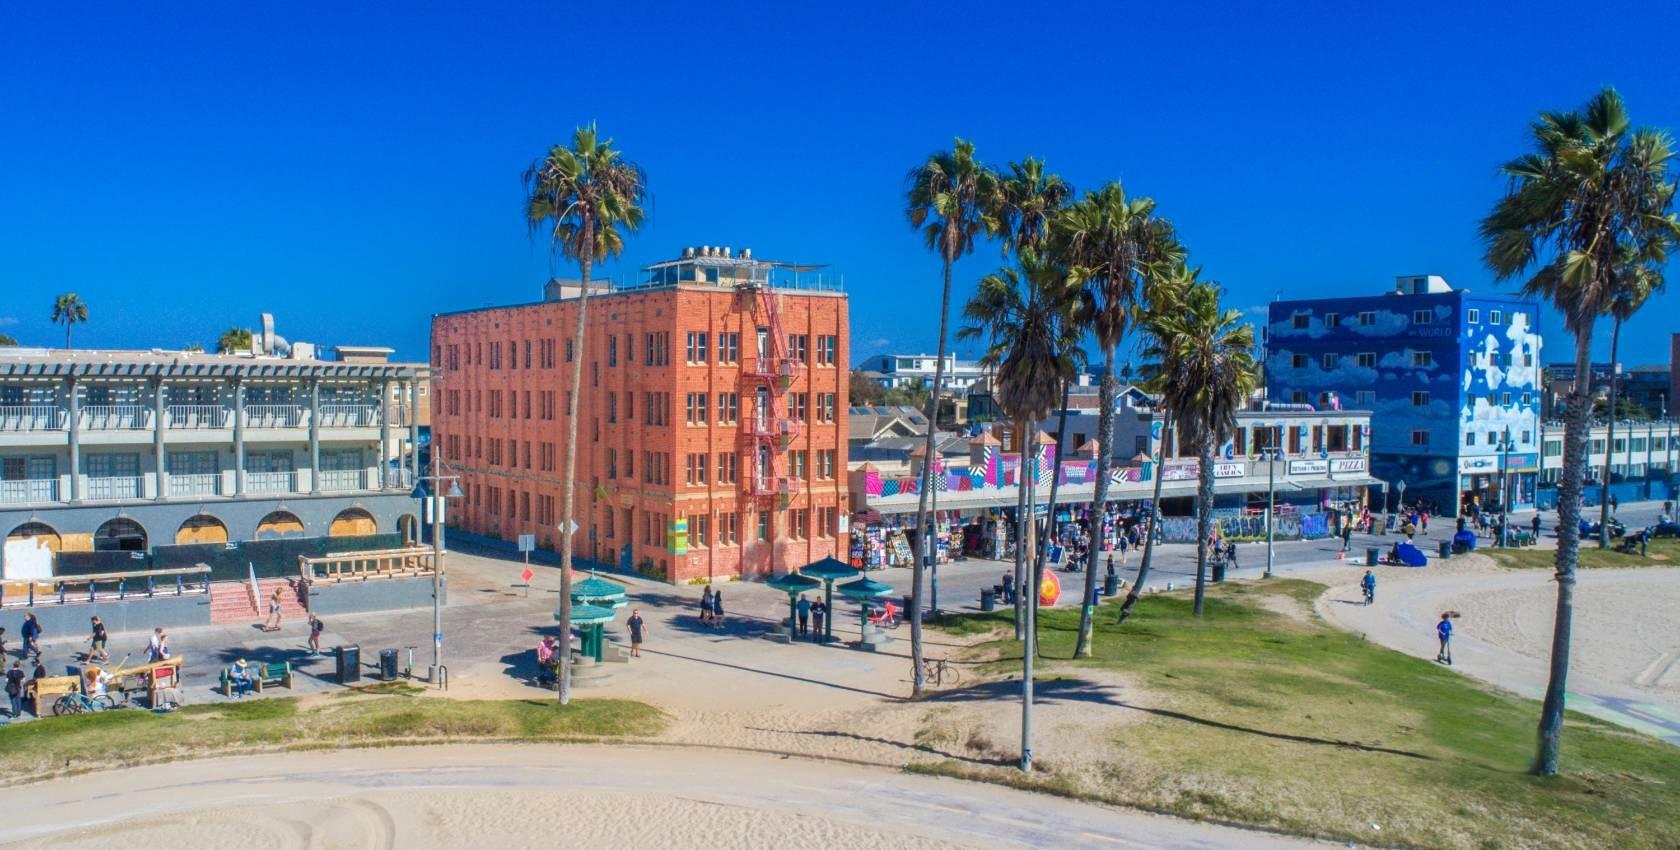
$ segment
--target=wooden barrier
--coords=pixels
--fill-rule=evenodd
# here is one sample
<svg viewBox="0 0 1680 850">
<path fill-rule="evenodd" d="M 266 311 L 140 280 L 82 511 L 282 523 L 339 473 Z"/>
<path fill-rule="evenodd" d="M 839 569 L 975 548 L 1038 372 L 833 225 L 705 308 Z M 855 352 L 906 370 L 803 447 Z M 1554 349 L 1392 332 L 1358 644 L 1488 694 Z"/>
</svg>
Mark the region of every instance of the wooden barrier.
<svg viewBox="0 0 1680 850">
<path fill-rule="evenodd" d="M 433 551 L 423 547 L 406 548 L 330 554 L 319 557 L 299 557 L 300 574 L 307 583 L 339 583 L 347 581 L 365 581 L 371 578 L 386 578 L 428 576 L 432 573 Z"/>
<path fill-rule="evenodd" d="M 0 583 L 0 606 L 15 607 L 92 601 L 97 598 L 122 599 L 133 597 L 147 598 L 158 595 L 179 595 L 187 592 L 188 579 L 194 579 L 198 587 L 189 592 L 207 592 L 210 567 L 204 563 L 191 567 L 57 576 L 26 581 Z M 85 586 L 85 589 L 69 590 L 74 586 Z M 109 587 L 101 594 L 101 584 Z"/>
</svg>

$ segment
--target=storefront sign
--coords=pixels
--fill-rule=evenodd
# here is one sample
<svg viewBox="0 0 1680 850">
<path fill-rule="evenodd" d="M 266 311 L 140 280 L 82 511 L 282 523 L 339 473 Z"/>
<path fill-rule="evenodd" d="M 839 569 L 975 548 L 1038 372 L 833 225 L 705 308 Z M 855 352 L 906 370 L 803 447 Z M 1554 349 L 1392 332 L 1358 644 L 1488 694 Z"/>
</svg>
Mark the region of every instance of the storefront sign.
<svg viewBox="0 0 1680 850">
<path fill-rule="evenodd" d="M 1198 477 L 1198 468 L 1195 461 L 1188 462 L 1169 462 L 1163 467 L 1162 481 L 1176 481 L 1193 480 Z"/>
<path fill-rule="evenodd" d="M 1359 458 L 1340 458 L 1331 461 L 1331 469 L 1332 473 L 1362 472 L 1367 469 L 1367 462 L 1365 458 L 1361 457 Z"/>
<path fill-rule="evenodd" d="M 1460 473 L 1497 472 L 1500 466 L 1499 458 L 1495 456 L 1476 456 L 1474 457 L 1461 457 L 1459 461 L 1459 469 Z"/>
<path fill-rule="evenodd" d="M 1222 462 L 1214 464 L 1214 478 L 1235 478 L 1242 477 L 1246 471 L 1246 464 L 1242 462 Z"/>
<path fill-rule="evenodd" d="M 1502 460 L 1499 454 L 1485 456 L 1461 457 L 1459 463 L 1460 473 L 1485 474 L 1496 474 L 1501 470 Z M 1507 470 L 1511 472 L 1534 471 L 1538 468 L 1538 455 L 1534 453 L 1511 453 L 1505 461 Z"/>
<path fill-rule="evenodd" d="M 1288 473 L 1294 475 L 1320 475 L 1327 474 L 1329 470 L 1329 464 L 1327 460 L 1321 459 L 1317 460 L 1293 460 L 1288 463 Z"/>
</svg>

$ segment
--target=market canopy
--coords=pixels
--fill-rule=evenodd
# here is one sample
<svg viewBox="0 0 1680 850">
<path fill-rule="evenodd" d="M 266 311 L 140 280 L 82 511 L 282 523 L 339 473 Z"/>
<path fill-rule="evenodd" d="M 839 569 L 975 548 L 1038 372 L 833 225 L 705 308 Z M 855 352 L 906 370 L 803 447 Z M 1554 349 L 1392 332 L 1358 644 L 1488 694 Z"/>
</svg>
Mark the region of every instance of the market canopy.
<svg viewBox="0 0 1680 850">
<path fill-rule="evenodd" d="M 834 581 L 853 578 L 860 576 L 861 571 L 840 560 L 830 556 L 803 567 L 800 571 L 802 575 L 824 581 Z"/>
<path fill-rule="evenodd" d="M 892 595 L 894 591 L 890 585 L 872 580 L 865 576 L 854 581 L 840 585 L 836 588 L 841 594 L 854 599 L 869 599 Z"/>
<path fill-rule="evenodd" d="M 571 598 L 575 603 L 605 603 L 605 607 L 616 608 L 624 606 L 627 602 L 625 587 L 614 582 L 592 576 L 573 584 Z"/>
<path fill-rule="evenodd" d="M 791 595 L 807 592 L 822 587 L 822 582 L 816 579 L 805 576 L 797 572 L 791 572 L 782 576 L 776 577 L 767 582 L 767 586 Z"/>
</svg>

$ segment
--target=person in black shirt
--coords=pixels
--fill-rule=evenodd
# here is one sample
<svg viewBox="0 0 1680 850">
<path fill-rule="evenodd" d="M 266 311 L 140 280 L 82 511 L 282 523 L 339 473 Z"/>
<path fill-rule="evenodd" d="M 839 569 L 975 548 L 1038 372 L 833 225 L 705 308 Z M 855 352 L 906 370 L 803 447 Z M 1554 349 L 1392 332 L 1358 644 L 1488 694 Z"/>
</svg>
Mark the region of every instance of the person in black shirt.
<svg viewBox="0 0 1680 850">
<path fill-rule="evenodd" d="M 105 663 L 109 661 L 109 656 L 106 650 L 108 637 L 106 627 L 99 616 L 92 616 L 91 621 L 90 651 L 87 660 Z"/>
<path fill-rule="evenodd" d="M 10 715 L 14 720 L 21 716 L 22 699 L 25 679 L 24 673 L 21 668 L 21 662 L 15 660 L 12 667 L 6 671 L 4 689 L 9 702 L 10 710 Z"/>
<path fill-rule="evenodd" d="M 645 622 L 637 608 L 627 622 L 631 644 L 631 657 L 640 657 L 640 649 L 645 633 Z"/>
</svg>

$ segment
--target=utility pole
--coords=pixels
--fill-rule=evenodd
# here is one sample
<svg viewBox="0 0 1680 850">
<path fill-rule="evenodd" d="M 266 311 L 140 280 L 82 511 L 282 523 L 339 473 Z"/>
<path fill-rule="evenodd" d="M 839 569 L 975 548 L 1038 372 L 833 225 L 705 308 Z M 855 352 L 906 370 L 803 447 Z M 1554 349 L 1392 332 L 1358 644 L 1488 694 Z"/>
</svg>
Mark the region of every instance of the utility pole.
<svg viewBox="0 0 1680 850">
<path fill-rule="evenodd" d="M 433 636 L 434 658 L 428 673 L 428 681 L 435 686 L 447 687 L 447 668 L 443 665 L 442 648 L 443 630 L 441 620 L 442 577 L 446 552 L 444 540 L 445 507 L 449 498 L 458 498 L 463 495 L 458 484 L 458 476 L 446 476 L 430 475 L 418 479 L 413 496 L 423 500 L 432 525 L 433 549 L 432 578 L 433 604 Z M 431 490 L 440 490 L 443 481 L 450 482 L 448 492 L 431 492 L 426 486 L 426 482 L 433 482 L 438 485 Z"/>
<path fill-rule="evenodd" d="M 1501 499 L 1500 536 L 1499 545 L 1502 549 L 1508 546 L 1508 538 L 1510 501 L 1510 485 L 1509 458 L 1511 446 L 1510 429 L 1507 425 L 1504 430 L 1501 445 Z"/>
<path fill-rule="evenodd" d="M 1268 503 L 1266 517 L 1266 530 L 1267 538 L 1265 578 L 1273 577 L 1274 555 L 1275 488 L 1275 464 L 1277 453 L 1275 447 L 1265 452 L 1268 465 Z"/>
</svg>

